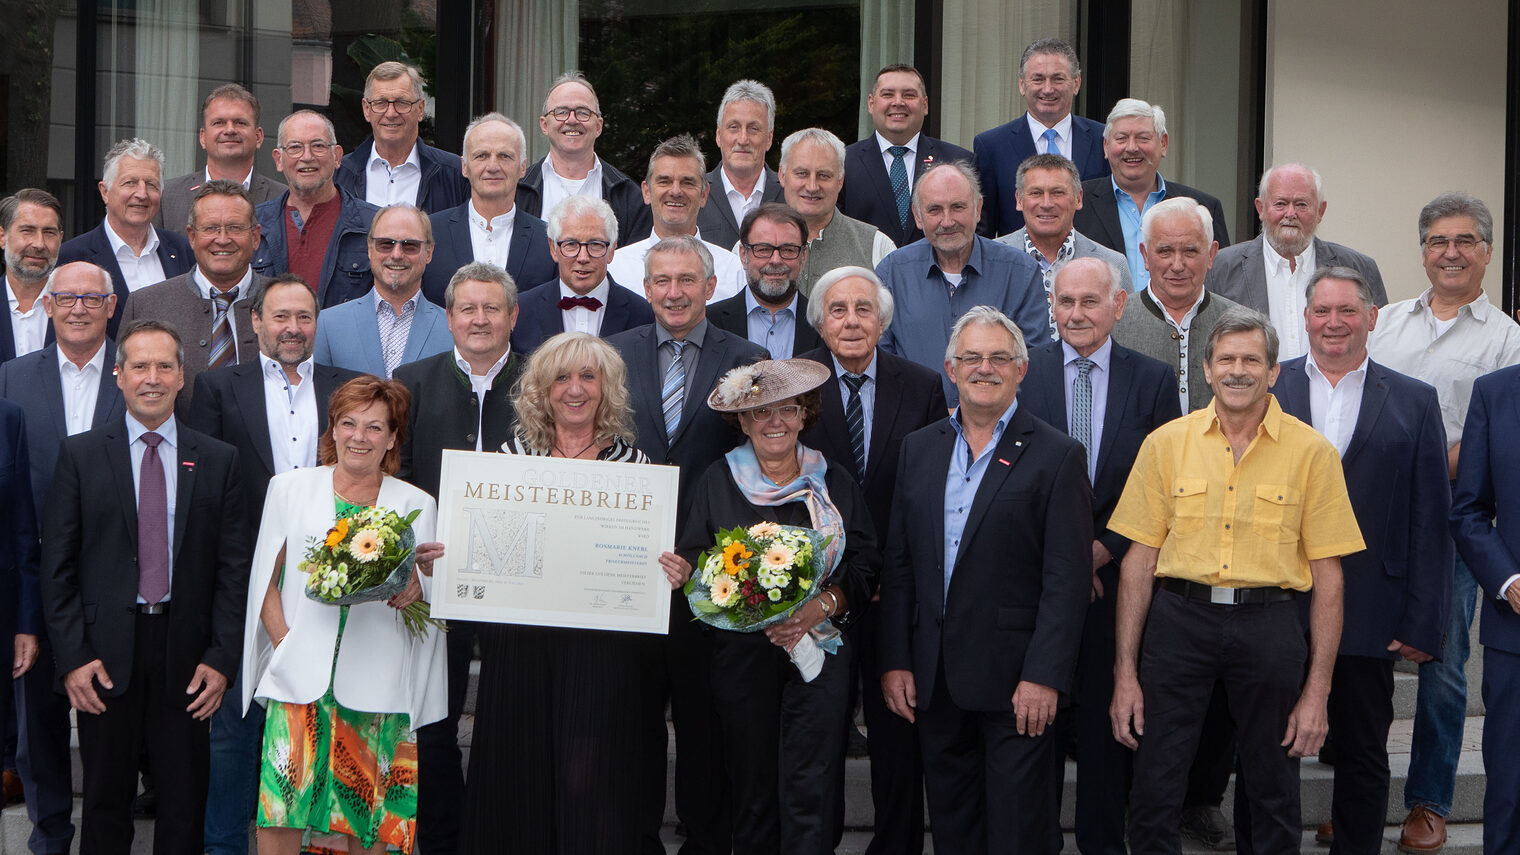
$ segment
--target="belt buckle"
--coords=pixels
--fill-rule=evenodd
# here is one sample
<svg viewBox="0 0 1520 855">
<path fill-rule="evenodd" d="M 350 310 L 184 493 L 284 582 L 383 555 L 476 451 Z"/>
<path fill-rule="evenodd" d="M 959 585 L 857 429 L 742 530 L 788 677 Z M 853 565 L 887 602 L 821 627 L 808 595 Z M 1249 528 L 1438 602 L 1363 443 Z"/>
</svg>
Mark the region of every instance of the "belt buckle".
<svg viewBox="0 0 1520 855">
<path fill-rule="evenodd" d="M 1236 604 L 1235 593 L 1234 589 L 1223 587 L 1211 587 L 1209 600 L 1211 604 L 1233 605 Z"/>
</svg>

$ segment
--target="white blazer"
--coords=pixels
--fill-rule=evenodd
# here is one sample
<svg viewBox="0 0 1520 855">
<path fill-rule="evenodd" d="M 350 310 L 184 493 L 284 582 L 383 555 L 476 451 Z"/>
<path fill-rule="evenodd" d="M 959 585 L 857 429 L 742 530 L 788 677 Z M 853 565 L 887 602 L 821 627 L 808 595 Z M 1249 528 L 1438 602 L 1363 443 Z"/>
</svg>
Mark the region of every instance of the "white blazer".
<svg viewBox="0 0 1520 855">
<path fill-rule="evenodd" d="M 362 712 L 409 713 L 413 729 L 445 717 L 447 710 L 445 646 L 438 630 L 417 641 L 398 622 L 398 612 L 381 601 L 351 606 L 333 673 L 333 652 L 337 644 L 340 608 L 310 600 L 304 592 L 305 577 L 297 567 L 312 540 L 323 537 L 336 521 L 332 467 L 296 469 L 273 477 L 269 486 L 250 573 L 244 643 L 243 706 L 245 713 L 256 697 L 303 704 L 317 701 L 331 686 L 339 704 Z M 392 477 L 385 477 L 376 503 L 403 516 L 416 508 L 422 511 L 413 524 L 419 544 L 435 537 L 436 503 L 427 493 Z M 286 548 L 286 568 L 280 595 L 290 634 L 274 649 L 259 617 L 281 548 Z M 421 575 L 425 600 L 429 595 L 431 578 Z"/>
</svg>

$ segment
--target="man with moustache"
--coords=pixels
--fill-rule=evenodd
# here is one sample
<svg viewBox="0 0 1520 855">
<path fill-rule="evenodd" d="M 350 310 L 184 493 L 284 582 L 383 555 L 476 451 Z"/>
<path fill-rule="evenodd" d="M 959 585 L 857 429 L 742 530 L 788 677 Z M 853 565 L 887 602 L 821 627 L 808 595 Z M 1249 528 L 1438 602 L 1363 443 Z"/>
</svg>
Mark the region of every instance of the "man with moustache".
<svg viewBox="0 0 1520 855">
<path fill-rule="evenodd" d="M 198 142 L 207 155 L 205 169 L 164 181 L 159 211 L 154 221 L 156 227 L 180 231 L 189 220 L 193 193 L 201 184 L 214 180 L 226 180 L 241 184 L 251 201 L 257 205 L 282 194 L 288 189 L 285 185 L 254 172 L 255 157 L 265 138 L 260 122 L 260 103 L 255 95 L 235 82 L 215 87 L 203 100 Z"/>
<path fill-rule="evenodd" d="M 464 202 L 470 193 L 457 155 L 429 146 L 419 138 L 420 123 L 427 107 L 423 79 L 416 67 L 390 60 L 376 65 L 366 77 L 361 108 L 373 134 L 343 159 L 334 180 L 343 189 L 379 208 L 401 203 L 413 205 L 428 213 L 450 209 Z"/>
<path fill-rule="evenodd" d="M 1387 295 L 1375 260 L 1347 247 L 1320 239 L 1315 234 L 1327 208 L 1319 172 L 1301 164 L 1290 163 L 1271 167 L 1261 177 L 1255 206 L 1264 231 L 1259 239 L 1222 248 L 1206 278 L 1206 289 L 1271 317 L 1280 336 L 1284 361 L 1306 354 L 1310 347 L 1302 320 L 1306 311 L 1305 287 L 1318 269 L 1337 266 L 1354 268 L 1367 280 L 1377 307 L 1387 304 Z"/>
<path fill-rule="evenodd" d="M 652 246 L 668 236 L 687 235 L 702 239 L 698 222 L 701 210 L 709 195 L 710 188 L 705 171 L 705 159 L 695 138 L 684 134 L 663 141 L 652 153 L 642 190 L 653 217 L 653 233 L 644 239 L 621 247 L 608 268 L 613 281 L 636 293 L 642 293 L 643 257 Z M 719 285 L 711 299 L 721 301 L 741 292 L 746 281 L 743 263 L 726 247 L 703 240 L 712 258 Z"/>
<path fill-rule="evenodd" d="M 397 366 L 448 351 L 451 345 L 445 310 L 420 296 L 422 275 L 432 253 L 433 241 L 429 218 L 415 206 L 400 204 L 385 208 L 374 216 L 368 238 L 370 267 L 375 281 L 369 294 L 327 311 L 317 331 L 314 353 L 317 362 L 389 379 Z"/>
<path fill-rule="evenodd" d="M 540 218 L 519 209 L 516 203 L 518 184 L 526 170 L 526 143 L 521 127 L 500 113 L 490 112 L 469 123 L 464 135 L 463 172 L 470 185 L 470 199 L 460 206 L 435 213 L 430 218 L 435 237 L 434 254 L 423 275 L 423 295 L 434 304 L 443 305 L 445 287 L 458 269 L 473 261 L 489 263 L 505 270 L 512 278 L 530 288 L 553 277 L 556 264 L 550 253 L 546 224 Z"/>
<path fill-rule="evenodd" d="M 802 215 L 807 224 L 808 257 L 799 282 L 799 291 L 806 297 L 816 280 L 829 271 L 844 266 L 873 267 L 896 248 L 890 239 L 874 226 L 844 215 L 836 208 L 844 180 L 846 153 L 844 144 L 832 132 L 819 128 L 806 128 L 790 135 L 782 142 L 780 177 L 785 203 Z"/>
<path fill-rule="evenodd" d="M 519 185 L 519 198 L 522 209 L 535 216 L 543 216 L 569 195 L 586 195 L 604 200 L 613 208 L 624 240 L 630 242 L 641 240 L 651 232 L 651 215 L 636 182 L 597 156 L 594 146 L 605 125 L 597 97 L 590 81 L 579 70 L 571 70 L 556 78 L 545 97 L 539 128 L 549 142 L 551 152 L 530 167 Z"/>
<path fill-rule="evenodd" d="M 0 243 L 5 259 L 4 281 L 9 310 L 6 323 L 0 323 L 0 363 L 39 350 L 52 341 L 52 332 L 41 296 L 49 276 L 57 264 L 62 239 L 61 206 L 55 197 L 43 190 L 24 188 L 0 203 Z"/>
<path fill-rule="evenodd" d="M 772 144 L 776 111 L 775 97 L 769 87 L 755 80 L 741 79 L 727 87 L 719 107 L 714 138 L 721 155 L 720 165 L 706 175 L 708 185 L 717 188 L 701 206 L 697 225 L 709 243 L 731 248 L 739 241 L 739 226 L 746 215 L 765 203 L 782 201 L 783 195 L 778 174 L 767 165 L 765 159 Z"/>
<path fill-rule="evenodd" d="M 315 111 L 301 110 L 283 119 L 277 133 L 279 144 L 272 154 L 277 168 L 289 181 L 289 192 L 256 206 L 261 233 L 252 264 L 255 271 L 264 277 L 293 272 L 315 289 L 320 307 L 326 308 L 354 299 L 369 290 L 373 283 L 365 239 L 378 208 L 335 185 L 332 178 L 343 155 L 330 120 Z"/>
<path fill-rule="evenodd" d="M 818 334 L 808 320 L 808 300 L 798 292 L 798 278 L 806 264 L 805 221 L 797 212 L 780 203 L 767 203 L 746 216 L 743 223 L 740 254 L 749 287 L 733 297 L 713 303 L 708 312 L 713 324 L 766 348 L 772 360 L 781 360 L 817 347 L 820 341 Z"/>
<path fill-rule="evenodd" d="M 317 439 L 326 428 L 328 402 L 333 392 L 356 373 L 314 362 L 312 355 L 319 311 L 311 288 L 294 274 L 282 274 L 265 282 L 249 302 L 249 318 L 258 343 L 259 359 L 202 373 L 197 377 L 189 423 L 201 431 L 238 449 L 239 470 L 247 501 L 245 514 L 249 531 L 257 531 L 269 480 L 276 474 L 317 465 Z M 249 829 L 257 804 L 259 755 L 264 723 L 263 707 L 255 703 L 245 716 L 238 704 L 226 704 L 212 716 L 210 737 L 211 777 L 220 783 L 208 795 L 205 824 L 205 852 L 220 855 L 245 855 Z M 240 693 L 241 673 L 228 692 Z"/>
</svg>

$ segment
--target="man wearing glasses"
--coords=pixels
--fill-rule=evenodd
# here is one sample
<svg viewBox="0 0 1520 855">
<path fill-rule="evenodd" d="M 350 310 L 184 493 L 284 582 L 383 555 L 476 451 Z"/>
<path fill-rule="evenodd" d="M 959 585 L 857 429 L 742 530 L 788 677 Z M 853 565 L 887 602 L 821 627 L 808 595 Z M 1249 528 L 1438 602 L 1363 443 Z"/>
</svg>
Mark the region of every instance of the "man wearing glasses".
<svg viewBox="0 0 1520 855">
<path fill-rule="evenodd" d="M 458 206 L 469 198 L 469 186 L 462 173 L 460 157 L 433 147 L 419 139 L 419 127 L 426 108 L 424 81 L 417 69 L 399 62 L 389 61 L 378 64 L 366 78 L 362 109 L 373 135 L 343 159 L 335 181 L 340 187 L 378 207 L 402 203 L 411 204 L 430 214 Z"/>
<path fill-rule="evenodd" d="M 258 359 L 258 341 L 248 314 L 256 291 L 262 288 L 266 278 L 255 273 L 249 263 L 261 236 L 254 206 L 239 183 L 215 179 L 205 183 L 194 193 L 187 231 L 196 263 L 191 271 L 130 294 L 120 316 L 123 324 L 140 319 L 153 319 L 172 325 L 184 341 L 183 369 L 186 382 L 177 394 L 176 409 L 189 413 L 195 376 L 205 371 Z"/>
<path fill-rule="evenodd" d="M 330 120 L 314 111 L 301 110 L 283 119 L 278 130 L 278 145 L 272 154 L 277 168 L 289 180 L 289 192 L 258 205 L 256 211 L 261 231 L 252 265 L 257 274 L 270 277 L 283 273 L 293 273 L 315 288 L 320 306 L 326 309 L 364 294 L 373 285 L 365 239 L 378 208 L 334 184 L 333 176 L 343 155 Z"/>
<path fill-rule="evenodd" d="M 741 226 L 740 253 L 748 286 L 743 292 L 711 305 L 709 314 L 714 325 L 741 336 L 768 350 L 772 360 L 788 359 L 818 347 L 822 340 L 808 321 L 808 300 L 799 293 L 799 280 L 807 260 L 806 222 L 799 213 L 782 203 L 765 203 L 745 217 Z"/>
<path fill-rule="evenodd" d="M 565 198 L 572 195 L 585 195 L 605 200 L 615 212 L 623 242 L 629 243 L 641 240 L 651 233 L 651 214 L 637 183 L 596 155 L 594 146 L 604 127 L 598 100 L 589 80 L 580 71 L 568 71 L 555 80 L 546 96 L 538 127 L 550 144 L 550 153 L 531 166 L 518 186 L 520 209 L 541 218 Z"/>
<path fill-rule="evenodd" d="M 1424 269 L 1432 286 L 1419 296 L 1383 308 L 1368 343 L 1371 359 L 1436 387 L 1448 443 L 1448 475 L 1454 479 L 1474 383 L 1479 376 L 1520 362 L 1520 327 L 1488 300 L 1483 288 L 1484 273 L 1492 255 L 1493 217 L 1484 202 L 1463 192 L 1440 194 L 1422 209 L 1418 222 Z M 1439 852 L 1446 839 L 1445 819 L 1451 809 L 1467 707 L 1466 665 L 1478 587 L 1473 574 L 1459 552 L 1454 563 L 1449 624 L 1444 652 L 1430 651 L 1439 658 L 1421 665 L 1409 774 L 1404 790 L 1408 815 L 1401 830 L 1400 849 L 1407 852 Z"/>
<path fill-rule="evenodd" d="M 389 379 L 397 366 L 451 350 L 453 342 L 445 309 L 421 297 L 422 275 L 432 256 L 434 242 L 430 220 L 420 209 L 406 203 L 386 207 L 375 215 L 367 240 L 369 265 L 375 283 L 369 294 L 322 313 L 314 350 L 315 362 Z"/>
</svg>

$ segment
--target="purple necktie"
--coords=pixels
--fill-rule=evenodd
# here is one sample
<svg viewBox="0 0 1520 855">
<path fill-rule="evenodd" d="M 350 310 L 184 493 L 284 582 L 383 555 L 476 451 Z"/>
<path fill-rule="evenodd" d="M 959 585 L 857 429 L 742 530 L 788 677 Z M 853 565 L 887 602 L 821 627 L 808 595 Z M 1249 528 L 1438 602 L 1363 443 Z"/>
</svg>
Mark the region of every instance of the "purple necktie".
<svg viewBox="0 0 1520 855">
<path fill-rule="evenodd" d="M 152 431 L 143 434 L 141 438 L 146 445 L 139 473 L 138 511 L 139 567 L 139 594 L 146 603 L 153 604 L 162 601 L 169 593 L 169 556 L 166 483 L 158 448 L 164 437 Z"/>
</svg>

